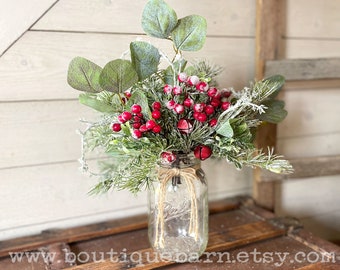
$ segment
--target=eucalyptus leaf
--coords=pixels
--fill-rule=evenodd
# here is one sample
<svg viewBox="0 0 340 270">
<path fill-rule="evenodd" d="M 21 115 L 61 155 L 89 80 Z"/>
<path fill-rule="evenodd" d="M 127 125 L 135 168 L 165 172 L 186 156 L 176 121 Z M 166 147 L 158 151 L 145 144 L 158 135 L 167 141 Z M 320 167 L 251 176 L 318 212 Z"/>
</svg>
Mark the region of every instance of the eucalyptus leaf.
<svg viewBox="0 0 340 270">
<path fill-rule="evenodd" d="M 122 93 L 138 82 L 138 75 L 131 62 L 127 60 L 119 59 L 111 61 L 105 65 L 100 75 L 99 80 L 101 86 L 104 89 L 111 92 Z"/>
<path fill-rule="evenodd" d="M 93 93 L 97 93 L 103 91 L 99 83 L 99 78 L 102 68 L 94 63 L 84 58 L 80 57 L 75 57 L 70 63 L 68 68 L 68 72 L 67 81 L 69 85 L 75 89 L 82 91 Z"/>
<path fill-rule="evenodd" d="M 265 121 L 271 123 L 276 123 L 274 124 L 281 122 L 287 116 L 287 112 L 284 108 L 285 103 L 283 102 L 285 101 L 277 100 L 271 100 L 269 101 L 264 103 L 265 106 L 267 106 L 265 113 L 258 115 L 258 118 L 263 121 Z"/>
<path fill-rule="evenodd" d="M 148 119 L 152 118 L 151 117 L 151 112 L 148 104 L 148 100 L 146 96 L 141 90 L 136 90 L 138 91 L 134 91 L 126 104 L 126 109 L 129 110 L 133 104 L 138 104 L 141 106 L 143 115 Z"/>
<path fill-rule="evenodd" d="M 136 71 L 140 80 L 144 80 L 157 71 L 160 60 L 160 55 L 158 49 L 151 44 L 146 42 L 140 41 L 137 41 L 130 43 L 130 47 L 132 64 Z"/>
<path fill-rule="evenodd" d="M 227 138 L 232 138 L 234 134 L 233 130 L 230 124 L 229 119 L 219 124 L 218 128 L 216 130 L 217 134 L 221 135 Z"/>
<path fill-rule="evenodd" d="M 112 113 L 116 112 L 115 108 L 104 102 L 97 99 L 96 98 L 95 96 L 84 93 L 79 95 L 79 102 L 84 105 L 88 106 L 100 112 L 105 113 Z"/>
<path fill-rule="evenodd" d="M 151 36 L 164 39 L 168 38 L 171 32 L 177 24 L 177 17 L 176 13 L 167 3 L 162 0 L 149 0 L 145 6 L 142 16 L 142 27 L 145 32 L 146 33 Z"/>
<path fill-rule="evenodd" d="M 200 50 L 203 46 L 205 42 L 206 37 L 207 25 L 205 18 L 201 16 L 197 15 L 191 15 L 183 18 L 179 20 L 177 25 L 171 34 L 174 44 L 177 50 L 190 51 L 195 51 Z"/>
</svg>

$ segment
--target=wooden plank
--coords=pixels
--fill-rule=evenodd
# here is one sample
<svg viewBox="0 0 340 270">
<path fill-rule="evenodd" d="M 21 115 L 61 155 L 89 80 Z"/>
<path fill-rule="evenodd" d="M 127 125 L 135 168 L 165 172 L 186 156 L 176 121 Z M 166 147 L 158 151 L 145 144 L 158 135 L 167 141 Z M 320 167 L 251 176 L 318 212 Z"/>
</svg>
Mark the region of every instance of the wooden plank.
<svg viewBox="0 0 340 270">
<path fill-rule="evenodd" d="M 256 8 L 256 50 L 255 63 L 256 61 L 255 69 L 256 79 L 259 80 L 263 78 L 265 74 L 265 65 L 266 61 L 276 59 L 279 57 L 279 49 L 281 30 L 282 25 L 281 24 L 280 7 L 282 7 L 283 1 L 258 0 Z M 253 196 L 258 204 L 269 209 L 274 209 L 274 183 L 260 183 L 262 171 L 258 169 L 254 169 Z M 276 125 L 272 124 L 266 124 L 265 126 L 259 127 L 256 136 L 256 146 L 261 149 L 267 149 L 267 146 L 272 147 L 276 147 Z"/>
<path fill-rule="evenodd" d="M 58 1 L 54 0 L 17 0 L 15 1 L 6 1 L 6 3 L 2 3 L 0 13 L 1 22 L 0 41 L 0 56 L 28 29 L 30 28 L 32 24 L 40 18 L 52 5 Z"/>
<path fill-rule="evenodd" d="M 340 9 L 340 5 L 339 1 L 329 0 L 320 1 L 318 0 L 287 0 L 287 23 L 285 35 L 290 38 L 307 38 L 311 39 L 315 38 L 332 39 L 340 39 L 340 23 L 339 19 Z M 310 41 L 305 41 L 303 42 L 307 43 Z"/>
<path fill-rule="evenodd" d="M 78 97 L 79 92 L 68 86 L 66 81 L 68 65 L 72 58 L 79 56 L 87 58 L 99 65 L 103 66 L 109 61 L 120 57 L 129 47 L 129 43 L 135 40 L 138 36 L 132 35 L 88 34 L 45 32 L 27 32 L 0 60 L 0 101 L 67 99 Z M 208 37 L 202 51 L 184 54 L 191 62 L 200 59 L 208 59 L 212 63 L 225 68 L 219 76 L 220 87 L 232 87 L 239 89 L 248 84 L 254 78 L 253 69 L 254 61 L 252 57 L 253 51 L 253 38 L 228 38 Z M 150 41 L 171 57 L 173 56 L 172 46 L 168 41 L 152 39 L 143 36 L 143 40 Z"/>
<path fill-rule="evenodd" d="M 222 233 L 216 232 L 211 232 L 209 235 L 209 241 L 206 252 L 211 252 L 229 249 L 240 246 L 245 245 L 246 243 L 262 241 L 271 238 L 279 236 L 284 234 L 284 230 L 279 229 L 264 221 L 260 221 L 252 223 L 234 227 L 231 228 Z M 113 262 L 112 260 L 108 260 L 98 263 L 99 262 L 89 263 L 84 265 L 68 268 L 73 270 L 82 269 L 85 267 L 89 270 L 102 269 L 122 269 L 138 267 L 138 265 L 134 265 L 134 261 L 132 257 L 136 252 L 130 254 L 121 261 L 121 258 L 117 257 L 113 259 L 119 262 Z M 137 264 L 143 265 L 143 269 L 151 269 L 158 267 L 174 264 L 174 262 L 161 260 L 157 259 L 157 254 L 155 254 L 151 248 L 137 251 L 141 260 Z"/>
<path fill-rule="evenodd" d="M 286 82 L 284 87 L 285 91 L 290 90 L 294 90 L 313 89 L 318 89 L 320 90 L 325 89 L 329 89 L 333 88 L 340 89 L 340 79 L 322 79 L 318 80 L 300 81 L 288 81 Z"/>
<path fill-rule="evenodd" d="M 312 177 L 328 176 L 333 175 L 340 175 L 340 155 L 335 156 L 326 156 L 314 157 L 299 159 L 291 159 L 290 162 L 294 168 L 294 173 L 288 175 L 276 174 L 268 172 L 269 171 L 264 172 L 261 181 L 279 181 L 293 179 L 300 179 Z"/>
<path fill-rule="evenodd" d="M 340 79 L 340 58 L 317 58 L 313 59 L 289 59 L 266 61 L 265 66 L 265 77 L 274 75 L 279 74 L 283 75 L 288 81 L 293 80 L 304 80 L 327 79 Z"/>
<path fill-rule="evenodd" d="M 91 32 L 132 33 L 143 33 L 141 26 L 141 15 L 146 1 L 126 1 L 122 0 L 108 1 L 76 0 L 71 1 L 65 0 L 60 0 L 56 6 L 51 10 L 38 22 L 34 25 L 33 29 L 38 30 L 51 30 Z M 215 0 L 213 6 L 209 0 L 202 0 L 198 3 L 193 0 L 182 1 L 178 0 L 168 0 L 167 3 L 174 8 L 179 18 L 192 14 L 198 14 L 203 16 L 207 19 L 208 27 L 208 35 L 225 36 L 254 36 L 255 23 L 255 5 L 254 1 L 248 0 L 241 0 L 237 1 L 227 0 Z"/>
<path fill-rule="evenodd" d="M 41 234 L 13 239 L 5 241 L 0 241 L 0 257 L 7 256 L 9 252 L 14 251 L 30 250 L 55 243 L 61 243 L 59 242 L 69 243 L 86 240 L 91 238 L 100 237 L 146 228 L 147 224 L 147 215 L 141 215 L 102 222 L 89 225 L 80 226 L 68 229 L 58 229 L 44 230 Z M 238 207 L 242 198 L 238 199 L 225 199 L 210 203 L 209 208 L 213 213 L 217 213 L 220 211 L 229 211 Z"/>
</svg>

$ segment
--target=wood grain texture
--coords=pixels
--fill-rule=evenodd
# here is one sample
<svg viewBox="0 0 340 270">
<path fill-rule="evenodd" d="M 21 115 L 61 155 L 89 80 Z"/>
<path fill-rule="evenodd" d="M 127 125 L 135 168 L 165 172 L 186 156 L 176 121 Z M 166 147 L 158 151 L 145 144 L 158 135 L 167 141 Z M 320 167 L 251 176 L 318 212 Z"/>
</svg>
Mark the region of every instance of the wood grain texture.
<svg viewBox="0 0 340 270">
<path fill-rule="evenodd" d="M 305 80 L 328 79 L 340 79 L 340 58 L 317 58 L 315 59 L 291 59 L 277 60 L 267 61 L 265 67 L 265 78 L 273 75 L 280 74 L 284 76 L 287 81 L 294 80 Z"/>
<path fill-rule="evenodd" d="M 141 26 L 141 16 L 146 0 L 140 1 L 128 1 L 121 0 L 109 1 L 99 0 L 95 1 L 91 0 L 60 0 L 58 4 L 41 19 L 32 29 L 39 30 L 85 31 L 124 33 L 143 33 Z M 193 1 L 168 0 L 167 2 L 176 12 L 179 18 L 192 14 L 196 14 L 204 16 L 207 20 L 208 26 L 208 35 L 221 36 L 254 36 L 255 26 L 255 3 L 251 0 L 241 0 L 237 1 L 227 0 L 216 0 L 212 3 L 207 0 L 202 0 L 198 3 Z"/>
<path fill-rule="evenodd" d="M 17 0 L 15 1 L 7 1 L 6 3 L 2 2 L 0 12 L 0 56 L 28 29 L 30 28 L 32 24 L 42 16 L 44 12 L 48 10 L 57 0 Z"/>
<path fill-rule="evenodd" d="M 29 32 L 22 37 L 19 43 L 15 44 L 7 54 L 0 58 L 0 101 L 35 100 L 65 99 L 76 98 L 80 93 L 67 85 L 67 70 L 70 60 L 77 56 L 85 57 L 101 66 L 105 65 L 108 61 L 119 58 L 129 47 L 130 42 L 136 39 L 135 35 L 82 34 L 73 33 Z M 253 60 L 251 56 L 253 52 L 253 38 L 240 39 L 236 38 L 223 38 L 209 37 L 201 52 L 187 53 L 183 54 L 190 62 L 199 59 L 210 59 L 208 61 L 224 68 L 219 77 L 219 82 L 222 87 L 234 87 L 238 89 L 248 84 L 253 78 Z M 171 57 L 173 53 L 171 43 L 143 37 L 143 40 L 148 40 Z"/>
</svg>

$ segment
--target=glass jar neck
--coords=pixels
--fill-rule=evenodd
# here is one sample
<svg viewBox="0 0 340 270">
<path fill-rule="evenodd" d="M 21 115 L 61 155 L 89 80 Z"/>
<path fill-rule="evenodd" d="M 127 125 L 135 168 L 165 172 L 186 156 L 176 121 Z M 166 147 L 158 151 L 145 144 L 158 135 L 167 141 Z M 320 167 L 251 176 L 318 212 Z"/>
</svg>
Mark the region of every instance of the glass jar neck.
<svg viewBox="0 0 340 270">
<path fill-rule="evenodd" d="M 198 166 L 200 166 L 200 160 L 196 158 L 195 157 L 192 153 L 187 154 L 179 152 L 174 152 L 176 159 L 171 163 L 161 163 L 160 166 L 164 168 L 177 168 L 181 169 L 189 167 Z"/>
</svg>

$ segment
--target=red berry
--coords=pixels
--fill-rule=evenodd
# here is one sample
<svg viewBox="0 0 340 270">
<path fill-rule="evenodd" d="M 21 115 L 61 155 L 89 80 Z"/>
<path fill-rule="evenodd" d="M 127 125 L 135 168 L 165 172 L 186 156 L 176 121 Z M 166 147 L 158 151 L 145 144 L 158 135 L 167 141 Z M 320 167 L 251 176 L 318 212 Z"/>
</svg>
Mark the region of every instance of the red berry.
<svg viewBox="0 0 340 270">
<path fill-rule="evenodd" d="M 226 98 L 229 98 L 231 94 L 231 91 L 224 89 L 223 93 L 222 91 L 222 96 Z"/>
<path fill-rule="evenodd" d="M 142 137 L 142 132 L 140 130 L 136 129 L 132 131 L 132 136 L 136 139 L 138 139 Z"/>
<path fill-rule="evenodd" d="M 191 133 L 193 128 L 191 122 L 187 119 L 186 119 L 183 118 L 178 121 L 177 126 L 178 130 L 182 133 L 187 134 Z"/>
<path fill-rule="evenodd" d="M 121 124 L 119 123 L 114 123 L 112 126 L 112 130 L 115 132 L 119 132 L 121 129 Z"/>
<path fill-rule="evenodd" d="M 185 73 L 179 73 L 178 76 L 178 80 L 181 82 L 186 82 L 187 80 L 187 74 Z"/>
<path fill-rule="evenodd" d="M 174 110 L 177 114 L 181 114 L 184 113 L 184 106 L 180 104 L 176 104 L 174 108 Z"/>
<path fill-rule="evenodd" d="M 129 99 L 131 97 L 131 93 L 129 91 L 125 91 L 124 94 L 127 99 Z"/>
<path fill-rule="evenodd" d="M 220 106 L 221 102 L 218 98 L 213 98 L 210 103 L 210 104 L 216 108 Z"/>
<path fill-rule="evenodd" d="M 145 124 L 144 124 L 140 126 L 139 131 L 141 131 L 143 133 L 148 131 L 148 129 Z"/>
<path fill-rule="evenodd" d="M 200 122 L 205 122 L 207 119 L 207 115 L 204 113 L 199 113 L 198 117 L 197 115 L 197 120 Z"/>
<path fill-rule="evenodd" d="M 165 161 L 171 163 L 175 161 L 176 160 L 176 156 L 173 153 L 169 152 L 162 152 L 161 154 L 161 158 Z"/>
<path fill-rule="evenodd" d="M 155 102 L 152 104 L 152 108 L 155 110 L 160 110 L 161 108 L 161 103 L 159 102 Z"/>
<path fill-rule="evenodd" d="M 198 146 L 194 149 L 194 153 L 195 157 L 203 161 L 204 160 L 210 157 L 212 153 L 212 151 L 210 147 L 204 145 L 200 145 Z"/>
<path fill-rule="evenodd" d="M 132 118 L 132 114 L 130 112 L 126 111 L 121 114 L 122 118 L 126 121 L 128 121 Z"/>
<path fill-rule="evenodd" d="M 136 122 L 141 122 L 142 118 L 136 115 L 134 116 L 133 117 L 133 121 Z"/>
<path fill-rule="evenodd" d="M 222 102 L 222 106 L 221 104 L 222 110 L 227 110 L 230 106 L 230 102 Z"/>
<path fill-rule="evenodd" d="M 140 113 L 141 113 L 142 109 L 140 105 L 136 104 L 135 104 L 131 106 L 131 112 L 135 114 Z"/>
<path fill-rule="evenodd" d="M 214 118 L 210 120 L 209 123 L 210 126 L 213 127 L 217 125 L 217 120 L 218 119 Z"/>
<path fill-rule="evenodd" d="M 173 87 L 172 91 L 174 95 L 180 95 L 182 92 L 182 88 L 180 86 L 177 86 Z"/>
<path fill-rule="evenodd" d="M 167 84 L 166 84 L 163 89 L 164 91 L 164 93 L 169 94 L 171 94 L 172 90 L 172 86 Z"/>
<path fill-rule="evenodd" d="M 153 111 L 152 112 L 152 118 L 157 119 L 161 118 L 161 112 L 159 110 L 155 110 Z"/>
<path fill-rule="evenodd" d="M 205 105 L 204 103 L 198 103 L 194 105 L 194 111 L 197 112 L 203 112 Z"/>
<path fill-rule="evenodd" d="M 218 92 L 219 91 L 215 88 L 211 88 L 207 91 L 207 95 L 212 98 L 216 96 Z"/>
<path fill-rule="evenodd" d="M 196 89 L 200 92 L 203 92 L 208 90 L 209 89 L 209 85 L 205 82 L 200 82 L 196 85 Z"/>
<path fill-rule="evenodd" d="M 161 132 L 161 126 L 159 125 L 157 125 L 152 128 L 152 132 L 157 133 Z"/>
<path fill-rule="evenodd" d="M 132 125 L 134 129 L 139 129 L 142 124 L 139 122 L 134 122 Z"/>
<path fill-rule="evenodd" d="M 201 114 L 198 112 L 194 112 L 193 115 L 194 119 L 198 120 L 198 116 Z"/>
<path fill-rule="evenodd" d="M 204 109 L 205 113 L 208 115 L 214 114 L 215 110 L 213 106 L 211 105 L 207 105 Z"/>
<path fill-rule="evenodd" d="M 192 99 L 188 97 L 188 98 L 185 99 L 183 103 L 184 106 L 189 108 L 192 107 L 193 103 L 194 103 Z"/>
<path fill-rule="evenodd" d="M 145 125 L 147 126 L 145 127 L 149 130 L 153 129 L 157 124 L 156 123 L 154 120 L 148 120 Z"/>
</svg>

